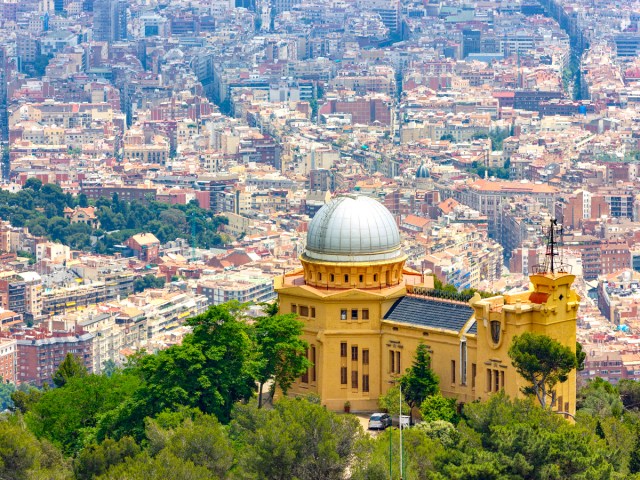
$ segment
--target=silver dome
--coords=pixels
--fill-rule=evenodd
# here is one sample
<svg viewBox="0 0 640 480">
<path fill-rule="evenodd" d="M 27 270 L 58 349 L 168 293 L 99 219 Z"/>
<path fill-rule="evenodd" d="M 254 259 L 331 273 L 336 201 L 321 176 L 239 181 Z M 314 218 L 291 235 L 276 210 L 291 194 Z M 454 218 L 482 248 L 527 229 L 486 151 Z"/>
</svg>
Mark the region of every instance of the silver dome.
<svg viewBox="0 0 640 480">
<path fill-rule="evenodd" d="M 313 218 L 309 225 L 305 255 L 307 259 L 335 262 L 366 262 L 400 259 L 404 254 L 400 248 L 400 234 L 394 218 L 386 207 L 376 200 L 363 196 L 339 196 L 321 208 Z"/>
</svg>

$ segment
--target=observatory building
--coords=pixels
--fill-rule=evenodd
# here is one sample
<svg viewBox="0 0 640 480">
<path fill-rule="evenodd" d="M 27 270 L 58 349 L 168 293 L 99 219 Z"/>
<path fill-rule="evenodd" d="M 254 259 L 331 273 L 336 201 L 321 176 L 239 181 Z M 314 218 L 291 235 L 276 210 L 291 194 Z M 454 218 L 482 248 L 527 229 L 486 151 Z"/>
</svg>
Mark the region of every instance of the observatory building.
<svg viewBox="0 0 640 480">
<path fill-rule="evenodd" d="M 418 344 L 426 344 L 430 352 L 433 370 L 438 374 L 442 394 L 464 403 L 480 399 L 502 390 L 513 397 L 522 395 L 519 389 L 527 384 L 516 372 L 507 354 L 512 338 L 528 331 L 547 335 L 576 350 L 576 319 L 579 297 L 571 287 L 575 277 L 559 268 L 541 267 L 540 272 L 530 276 L 531 290 L 513 294 L 482 298 L 478 295 L 467 301 L 442 298 L 441 292 L 433 290 L 432 279 L 405 267 L 406 256 L 402 249 L 400 234 L 393 216 L 380 202 L 364 196 L 339 196 L 321 208 L 309 224 L 306 248 L 300 259 L 302 268 L 289 272 L 274 281 L 281 313 L 295 313 L 304 324 L 304 338 L 309 344 L 307 355 L 313 365 L 293 386 L 289 394 L 300 395 L 314 393 L 320 396 L 322 404 L 333 410 L 342 410 L 348 400 L 353 411 L 372 411 L 378 409 L 378 399 L 412 363 Z M 558 385 L 556 411 L 575 413 L 576 375 L 574 370 L 566 382 Z"/>
</svg>

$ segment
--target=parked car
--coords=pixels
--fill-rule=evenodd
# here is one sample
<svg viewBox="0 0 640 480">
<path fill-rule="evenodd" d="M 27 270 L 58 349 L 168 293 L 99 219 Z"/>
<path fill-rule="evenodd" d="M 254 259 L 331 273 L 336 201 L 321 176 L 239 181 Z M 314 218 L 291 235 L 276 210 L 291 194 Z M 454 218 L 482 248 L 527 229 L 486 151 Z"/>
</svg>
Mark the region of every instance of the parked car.
<svg viewBox="0 0 640 480">
<path fill-rule="evenodd" d="M 374 429 L 383 430 L 392 425 L 392 419 L 388 414 L 384 413 L 375 413 L 371 415 L 369 420 L 368 427 L 370 430 Z"/>
</svg>

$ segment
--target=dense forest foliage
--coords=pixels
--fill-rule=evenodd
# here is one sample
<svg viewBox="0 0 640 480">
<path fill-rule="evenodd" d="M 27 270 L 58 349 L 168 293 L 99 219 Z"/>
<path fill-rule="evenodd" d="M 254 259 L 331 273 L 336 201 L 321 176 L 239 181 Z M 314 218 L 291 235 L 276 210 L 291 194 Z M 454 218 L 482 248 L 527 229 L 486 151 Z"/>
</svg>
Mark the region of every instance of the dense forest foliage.
<svg viewBox="0 0 640 480">
<path fill-rule="evenodd" d="M 121 369 L 110 368 L 107 375 L 90 375 L 70 355 L 61 365 L 55 377 L 57 387 L 43 390 L 2 386 L 0 395 L 11 409 L 0 423 L 0 479 L 100 479 L 127 480 L 169 478 L 174 480 L 211 479 L 384 479 L 400 477 L 400 437 L 396 427 L 372 437 L 364 432 L 356 416 L 330 412 L 313 396 L 295 399 L 284 397 L 261 408 L 256 398 L 257 384 L 276 383 L 284 392 L 309 365 L 302 355 L 308 346 L 299 338 L 303 325 L 292 315 L 278 315 L 272 307 L 262 319 L 246 321 L 243 308 L 236 303 L 212 307 L 207 312 L 188 321 L 194 330 L 181 344 L 155 354 L 138 353 Z M 419 348 L 412 364 L 401 378 L 405 407 L 419 405 L 423 422 L 403 431 L 403 479 L 640 479 L 640 382 L 623 381 L 617 386 L 595 379 L 580 390 L 575 422 L 569 422 L 532 398 L 513 400 L 497 393 L 489 401 L 466 404 L 461 410 L 438 392 L 438 378 L 432 373 L 427 348 Z M 399 389 L 392 389 L 380 402 L 387 401 L 390 409 L 399 404 Z"/>
<path fill-rule="evenodd" d="M 121 244 L 132 235 L 143 232 L 152 232 L 162 243 L 180 238 L 191 240 L 194 232 L 197 248 L 208 248 L 221 245 L 227 240 L 218 231 L 221 224 L 227 223 L 227 219 L 199 207 L 195 201 L 185 205 L 172 205 L 154 201 L 144 203 L 136 201 L 121 201 L 116 193 L 110 198 L 100 198 L 94 202 L 100 229 L 95 230 L 85 223 L 71 223 L 64 215 L 64 208 L 89 207 L 89 201 L 83 193 L 75 197 L 65 192 L 56 184 L 44 184 L 34 178 L 29 178 L 25 184 L 23 189 L 15 193 L 0 190 L 0 219 L 7 220 L 15 227 L 27 227 L 33 235 L 46 237 L 53 241 L 60 242 L 74 249 L 92 250 L 98 253 L 112 253 L 116 245 Z"/>
</svg>

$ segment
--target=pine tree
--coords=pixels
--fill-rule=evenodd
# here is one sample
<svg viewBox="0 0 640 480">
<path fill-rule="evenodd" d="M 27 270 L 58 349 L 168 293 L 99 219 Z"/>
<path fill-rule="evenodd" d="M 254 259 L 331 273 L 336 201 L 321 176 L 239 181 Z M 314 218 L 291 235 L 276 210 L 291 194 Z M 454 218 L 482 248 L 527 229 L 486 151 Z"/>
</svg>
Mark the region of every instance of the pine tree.
<svg viewBox="0 0 640 480">
<path fill-rule="evenodd" d="M 602 439 L 605 439 L 606 437 L 600 421 L 599 419 L 597 422 L 597 424 L 595 430 L 595 434 Z"/>
<path fill-rule="evenodd" d="M 629 466 L 629 473 L 633 474 L 640 473 L 640 429 L 636 434 L 636 438 L 635 442 L 634 447 L 630 455 Z"/>
<path fill-rule="evenodd" d="M 87 375 L 87 369 L 80 359 L 71 353 L 67 353 L 67 354 L 55 373 L 53 379 L 54 384 L 58 387 L 64 386 L 70 378 L 83 376 Z"/>
<path fill-rule="evenodd" d="M 414 407 L 419 407 L 427 397 L 437 394 L 439 390 L 438 386 L 439 380 L 437 376 L 431 368 L 431 361 L 427 345 L 421 344 L 417 348 L 413 364 L 406 372 L 400 381 L 404 398 L 411 409 L 410 414 Z"/>
</svg>

